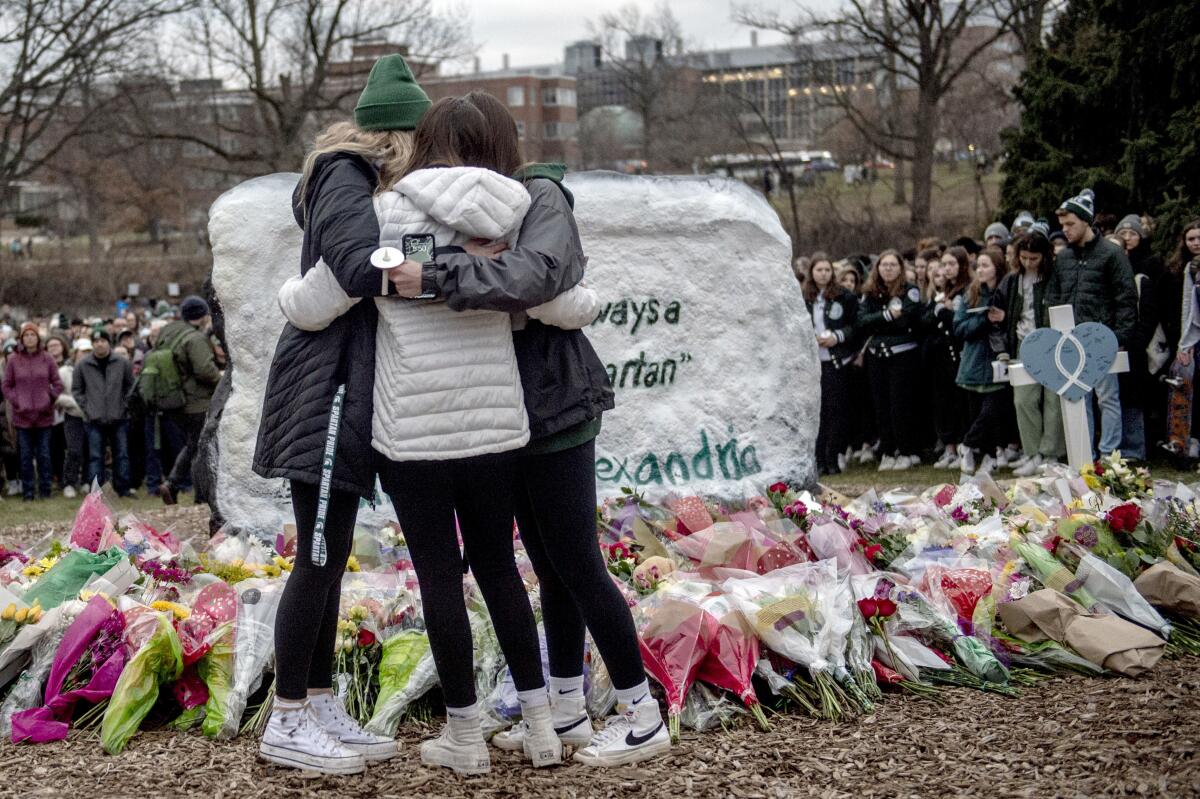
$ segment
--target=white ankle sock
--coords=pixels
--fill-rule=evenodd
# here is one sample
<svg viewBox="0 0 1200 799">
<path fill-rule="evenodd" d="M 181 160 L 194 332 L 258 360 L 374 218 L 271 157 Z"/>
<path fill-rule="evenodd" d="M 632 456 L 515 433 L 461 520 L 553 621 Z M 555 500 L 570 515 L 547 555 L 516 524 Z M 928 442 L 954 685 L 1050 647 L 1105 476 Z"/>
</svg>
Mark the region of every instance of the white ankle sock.
<svg viewBox="0 0 1200 799">
<path fill-rule="evenodd" d="M 480 710 L 479 703 L 476 702 L 468 706 L 462 707 L 449 707 L 448 705 L 446 709 L 448 718 L 455 719 L 478 719 L 480 716 Z"/>
<path fill-rule="evenodd" d="M 550 706 L 549 696 L 545 687 L 540 688 L 527 691 L 518 691 L 517 694 L 523 712 L 527 709 Z"/>
<path fill-rule="evenodd" d="M 583 691 L 584 679 L 582 675 L 562 678 L 558 677 L 550 676 L 548 686 L 551 697 L 555 699 L 571 697 L 581 695 Z"/>
<path fill-rule="evenodd" d="M 276 696 L 273 701 L 273 710 L 286 711 L 296 710 L 304 707 L 308 702 L 307 698 L 299 700 L 291 700 Z"/>
<path fill-rule="evenodd" d="M 650 695 L 648 681 L 644 680 L 640 684 L 628 689 L 615 689 L 615 694 L 619 705 L 627 709 L 631 708 L 646 701 L 654 701 Z"/>
</svg>

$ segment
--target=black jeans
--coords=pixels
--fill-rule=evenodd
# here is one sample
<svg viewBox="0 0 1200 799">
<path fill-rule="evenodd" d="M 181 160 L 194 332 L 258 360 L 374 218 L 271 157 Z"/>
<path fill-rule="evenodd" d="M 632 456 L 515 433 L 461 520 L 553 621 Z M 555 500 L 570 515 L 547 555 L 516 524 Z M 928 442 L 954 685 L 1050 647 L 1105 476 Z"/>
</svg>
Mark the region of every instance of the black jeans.
<svg viewBox="0 0 1200 799">
<path fill-rule="evenodd" d="M 551 676 L 564 678 L 582 675 L 586 629 L 590 630 L 616 689 L 634 688 L 645 679 L 637 633 L 627 604 L 612 580 L 599 548 L 596 534 L 595 441 L 560 452 L 520 457 L 518 469 L 517 518 L 520 535 L 539 580 L 542 609 Z"/>
<path fill-rule="evenodd" d="M 913 423 L 915 416 L 917 382 L 920 377 L 920 367 L 921 359 L 919 349 L 914 349 L 887 357 L 867 355 L 866 362 L 881 446 L 881 456 L 918 454 L 920 449 L 919 431 Z"/>
<path fill-rule="evenodd" d="M 994 453 L 995 449 L 1008 443 L 1007 416 L 1013 412 L 1013 402 L 1011 389 L 1007 387 L 986 394 L 962 389 L 960 394 L 964 395 L 973 420 L 963 440 L 965 445 L 986 455 Z"/>
<path fill-rule="evenodd" d="M 192 468 L 192 462 L 198 451 L 198 441 L 206 419 L 206 413 L 192 414 L 174 412 L 163 415 L 168 418 L 182 430 L 186 439 L 183 449 L 179 453 L 166 480 L 171 486 L 177 488 L 182 484 L 191 480 Z M 194 500 L 198 504 L 207 502 L 207 497 L 201 496 L 198 489 Z"/>
<path fill-rule="evenodd" d="M 455 526 L 456 515 L 469 565 L 486 604 L 499 642 L 510 667 L 517 691 L 534 690 L 544 686 L 535 620 L 514 558 L 513 541 L 515 454 L 507 453 L 454 460 L 395 462 L 379 457 L 380 482 L 394 504 L 420 585 L 424 618 L 446 706 L 467 707 L 476 701 L 473 661 L 473 640 L 463 594 L 464 553 L 460 551 Z"/>
<path fill-rule="evenodd" d="M 819 472 L 838 472 L 838 458 L 848 447 L 850 436 L 851 388 L 850 367 L 836 368 L 832 362 L 821 362 L 821 405 L 819 431 L 816 446 L 816 459 Z"/>
<path fill-rule="evenodd" d="M 293 569 L 285 585 L 275 619 L 276 691 L 279 697 L 290 700 L 303 700 L 309 689 L 324 689 L 332 687 L 332 672 L 342 578 L 351 547 L 359 503 L 358 495 L 337 491 L 331 492 L 326 518 L 325 535 L 327 547 L 327 561 L 324 567 L 314 566 L 310 556 L 318 503 L 318 487 L 291 480 L 292 503 L 297 529 L 297 549 Z"/>
<path fill-rule="evenodd" d="M 82 477 L 85 473 L 86 433 L 85 424 L 82 418 L 67 415 L 64 421 L 64 432 L 66 445 L 63 468 L 62 484 L 64 488 L 70 487 L 78 489 L 82 483 Z M 84 488 L 91 488 L 85 484 Z"/>
</svg>

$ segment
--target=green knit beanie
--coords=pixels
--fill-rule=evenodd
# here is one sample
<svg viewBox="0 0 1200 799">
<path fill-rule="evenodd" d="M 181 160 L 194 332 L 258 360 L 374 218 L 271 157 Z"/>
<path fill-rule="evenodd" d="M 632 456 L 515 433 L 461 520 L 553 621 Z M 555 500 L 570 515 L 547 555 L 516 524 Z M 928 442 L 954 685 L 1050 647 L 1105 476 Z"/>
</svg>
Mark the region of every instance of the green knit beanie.
<svg viewBox="0 0 1200 799">
<path fill-rule="evenodd" d="M 409 67 L 402 56 L 397 54 L 382 57 L 374 65 L 354 111 L 355 124 L 363 131 L 398 130 L 413 130 L 424 113 L 431 105 L 429 98 L 417 83 Z"/>
</svg>

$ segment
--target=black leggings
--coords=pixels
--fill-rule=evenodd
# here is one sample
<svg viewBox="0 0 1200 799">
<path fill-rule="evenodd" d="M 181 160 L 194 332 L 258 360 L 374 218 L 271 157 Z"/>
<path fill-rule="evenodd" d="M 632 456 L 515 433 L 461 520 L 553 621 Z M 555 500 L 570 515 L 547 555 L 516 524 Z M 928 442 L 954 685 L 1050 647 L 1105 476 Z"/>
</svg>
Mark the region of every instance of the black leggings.
<svg viewBox="0 0 1200 799">
<path fill-rule="evenodd" d="M 595 440 L 562 452 L 521 457 L 518 470 L 517 517 L 520 534 L 539 581 L 544 625 L 551 675 L 562 678 L 582 675 L 586 627 L 591 633 L 616 689 L 634 688 L 645 679 L 637 633 L 627 603 L 609 575 L 596 538 Z"/>
<path fill-rule="evenodd" d="M 470 568 L 486 603 L 499 642 L 510 667 L 517 691 L 536 690 L 544 685 L 535 620 L 514 558 L 513 541 L 515 455 L 509 453 L 454 460 L 394 462 L 380 456 L 380 481 L 393 503 L 420 583 L 424 618 L 446 706 L 467 707 L 476 701 L 473 662 L 473 640 L 463 595 L 464 552 L 460 551 L 455 526 L 456 513 Z"/>
<path fill-rule="evenodd" d="M 351 550 L 359 500 L 356 494 L 337 491 L 331 493 L 326 519 L 327 564 L 323 567 L 313 566 L 310 556 L 318 502 L 318 488 L 314 485 L 291 481 L 292 502 L 297 528 L 297 548 L 294 566 L 281 597 L 275 621 L 276 691 L 279 697 L 289 700 L 303 700 L 309 689 L 329 689 L 332 685 L 332 672 L 343 571 Z"/>
<path fill-rule="evenodd" d="M 915 425 L 917 383 L 920 379 L 920 352 L 916 348 L 905 352 L 884 357 L 867 354 L 866 364 L 881 444 L 880 456 L 919 454 L 920 449 L 919 432 Z"/>
<path fill-rule="evenodd" d="M 819 430 L 816 447 L 816 460 L 819 471 L 838 471 L 839 456 L 846 451 L 850 438 L 851 386 L 850 367 L 836 368 L 832 362 L 821 362 L 821 404 Z"/>
<path fill-rule="evenodd" d="M 1004 446 L 1008 443 L 1007 414 L 1012 413 L 1013 403 L 1011 388 L 1005 387 L 999 390 L 985 393 L 960 389 L 972 416 L 972 422 L 963 440 L 965 445 L 986 455 L 993 454 L 996 448 Z"/>
</svg>

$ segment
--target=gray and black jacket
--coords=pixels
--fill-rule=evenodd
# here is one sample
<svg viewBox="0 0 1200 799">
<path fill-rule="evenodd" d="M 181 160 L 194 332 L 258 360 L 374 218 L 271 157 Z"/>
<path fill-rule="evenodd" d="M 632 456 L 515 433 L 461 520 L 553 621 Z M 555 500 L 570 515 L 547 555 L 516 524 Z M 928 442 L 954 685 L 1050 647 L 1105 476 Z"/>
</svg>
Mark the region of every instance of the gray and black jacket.
<svg viewBox="0 0 1200 799">
<path fill-rule="evenodd" d="M 577 284 L 583 277 L 586 260 L 572 211 L 572 196 L 556 179 L 538 176 L 526 182 L 532 201 L 521 228 L 516 246 L 494 259 L 473 257 L 465 253 L 442 254 L 423 268 L 422 291 L 437 293 L 453 310 L 480 309 L 517 313 L 547 302 Z M 615 406 L 614 394 L 605 368 L 582 330 L 564 330 L 530 319 L 513 336 L 533 442 L 595 419 Z"/>
<path fill-rule="evenodd" d="M 840 369 L 852 362 L 858 353 L 859 345 L 856 327 L 859 304 L 858 298 L 846 289 L 840 289 L 832 299 L 825 299 L 825 329 L 834 333 L 839 343 L 828 349 L 834 369 Z M 815 302 L 806 301 L 810 316 L 814 314 Z"/>
<path fill-rule="evenodd" d="M 71 392 L 87 423 L 99 426 L 129 420 L 129 398 L 134 385 L 131 361 L 112 354 L 102 360 L 91 353 L 75 366 L 72 377 Z"/>
</svg>

